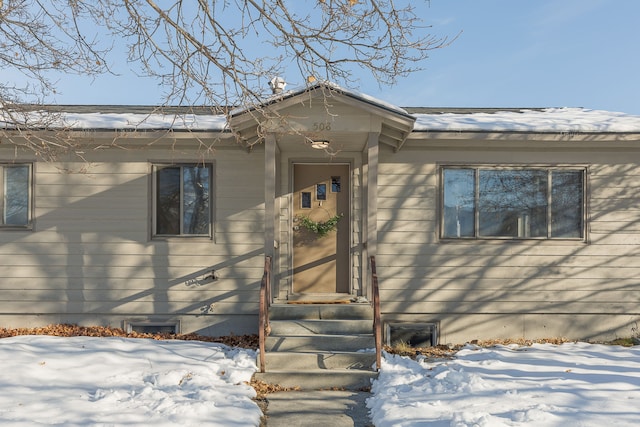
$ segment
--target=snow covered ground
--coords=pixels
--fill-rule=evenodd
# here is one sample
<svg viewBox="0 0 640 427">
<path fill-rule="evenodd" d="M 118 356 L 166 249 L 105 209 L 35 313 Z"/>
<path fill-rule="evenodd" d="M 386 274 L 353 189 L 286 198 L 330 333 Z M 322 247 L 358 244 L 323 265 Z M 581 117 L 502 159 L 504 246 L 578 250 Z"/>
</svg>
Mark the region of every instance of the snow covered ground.
<svg viewBox="0 0 640 427">
<path fill-rule="evenodd" d="M 258 426 L 261 414 L 260 409 L 251 399 L 256 393 L 246 384 L 255 370 L 255 352 L 212 343 L 192 341 L 159 341 L 146 339 L 85 337 L 19 336 L 0 340 L 0 425 L 23 426 Z M 484 348 L 469 345 L 459 352 L 455 359 L 431 362 L 386 355 L 380 377 L 373 385 L 372 395 L 367 404 L 376 427 L 399 426 L 441 427 L 506 426 L 564 427 L 636 426 L 640 417 L 640 347 L 632 348 L 576 343 L 563 345 L 537 344 L 531 347 L 503 346 Z"/>
<path fill-rule="evenodd" d="M 84 337 L 19 336 L 0 340 L 0 425 L 13 426 L 154 426 L 258 426 L 262 412 L 252 399 L 255 395 L 254 389 L 242 382 L 249 381 L 256 368 L 254 351 L 231 349 L 225 345 L 192 341 L 158 341 L 147 339 Z"/>
<path fill-rule="evenodd" d="M 511 426 L 568 427 L 637 426 L 640 422 L 640 348 L 632 348 L 576 343 L 558 345 L 536 344 L 531 347 L 501 346 L 488 349 L 470 346 L 458 352 L 454 360 L 429 363 L 386 355 L 378 381 L 373 386 L 373 396 L 368 402 L 374 424 L 378 427 L 400 426 L 443 427 L 496 427 Z"/>
</svg>

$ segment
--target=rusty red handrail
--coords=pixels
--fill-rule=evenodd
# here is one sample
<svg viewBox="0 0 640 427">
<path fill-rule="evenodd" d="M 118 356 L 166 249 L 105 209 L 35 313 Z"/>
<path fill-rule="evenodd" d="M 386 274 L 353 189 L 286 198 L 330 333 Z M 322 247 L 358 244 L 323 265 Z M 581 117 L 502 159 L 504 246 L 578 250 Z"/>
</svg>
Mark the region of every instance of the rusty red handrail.
<svg viewBox="0 0 640 427">
<path fill-rule="evenodd" d="M 260 291 L 259 314 L 259 350 L 260 372 L 265 373 L 265 341 L 270 332 L 269 315 L 269 307 L 271 300 L 271 256 L 265 256 L 264 272 L 261 282 Z"/>
<path fill-rule="evenodd" d="M 376 268 L 375 256 L 370 256 L 371 279 L 372 293 L 372 303 L 374 314 L 373 325 L 375 341 L 376 361 L 376 369 L 380 371 L 381 365 L 382 335 L 380 303 L 378 279 Z"/>
</svg>

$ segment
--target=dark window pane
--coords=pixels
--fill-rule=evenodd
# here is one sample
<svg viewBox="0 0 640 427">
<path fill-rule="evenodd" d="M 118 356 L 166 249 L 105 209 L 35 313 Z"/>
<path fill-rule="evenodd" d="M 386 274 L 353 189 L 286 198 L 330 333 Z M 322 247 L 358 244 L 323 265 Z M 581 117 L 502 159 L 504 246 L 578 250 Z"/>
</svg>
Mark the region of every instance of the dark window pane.
<svg viewBox="0 0 640 427">
<path fill-rule="evenodd" d="M 301 195 L 301 208 L 311 208 L 311 192 L 302 192 Z"/>
<path fill-rule="evenodd" d="M 335 193 L 341 192 L 341 177 L 339 176 L 332 176 L 331 179 L 331 191 Z"/>
<path fill-rule="evenodd" d="M 479 235 L 491 237 L 547 237 L 547 172 L 543 170 L 480 170 L 479 177 L 478 211 L 479 221 Z"/>
<path fill-rule="evenodd" d="M 474 237 L 474 222 L 475 172 L 473 169 L 446 169 L 443 171 L 444 191 L 444 208 L 443 237 Z"/>
<path fill-rule="evenodd" d="M 156 233 L 162 235 L 180 235 L 180 167 L 164 167 L 157 170 L 157 191 L 156 220 L 157 226 Z"/>
<path fill-rule="evenodd" d="M 316 188 L 317 194 L 317 200 L 321 201 L 326 200 L 327 192 L 327 185 L 323 183 L 321 184 L 317 184 Z"/>
<path fill-rule="evenodd" d="M 583 175 L 582 171 L 552 171 L 551 230 L 552 237 L 579 238 L 583 236 Z"/>
<path fill-rule="evenodd" d="M 29 166 L 12 166 L 4 168 L 4 181 L 5 185 L 4 192 L 5 197 L 4 204 L 4 224 L 9 225 L 27 225 L 29 222 Z"/>
<path fill-rule="evenodd" d="M 194 167 L 184 166 L 183 171 L 183 230 L 184 234 L 209 234 L 210 215 L 209 202 L 209 169 L 205 167 Z"/>
</svg>

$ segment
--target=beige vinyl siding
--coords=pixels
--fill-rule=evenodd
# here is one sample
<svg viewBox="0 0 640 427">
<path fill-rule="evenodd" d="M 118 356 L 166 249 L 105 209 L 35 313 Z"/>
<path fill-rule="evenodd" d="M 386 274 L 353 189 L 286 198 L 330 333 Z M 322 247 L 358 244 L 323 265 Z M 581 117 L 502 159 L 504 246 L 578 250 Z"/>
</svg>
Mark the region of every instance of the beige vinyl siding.
<svg viewBox="0 0 640 427">
<path fill-rule="evenodd" d="M 100 322 L 122 327 L 125 320 L 181 320 L 183 332 L 202 331 L 209 325 L 219 323 L 218 334 L 253 332 L 258 306 L 258 289 L 263 267 L 264 190 L 263 157 L 259 149 L 250 154 L 238 147 L 221 147 L 210 153 L 201 153 L 196 149 L 158 147 L 141 150 L 110 150 L 85 153 L 86 160 L 70 158 L 62 162 L 35 162 L 35 197 L 34 231 L 0 232 L 0 319 L 6 325 L 20 326 L 38 321 L 26 318 L 31 314 L 41 319 L 94 324 Z M 178 163 L 213 162 L 214 238 L 174 238 L 154 240 L 150 238 L 151 194 L 150 170 L 154 162 L 172 162 Z M 216 273 L 217 281 L 203 280 L 213 269 Z"/>
<path fill-rule="evenodd" d="M 461 342 L 481 338 L 523 336 L 530 338 L 565 336 L 572 338 L 613 338 L 617 335 L 631 335 L 633 326 L 640 316 L 640 168 L 628 161 L 639 158 L 636 150 L 593 151 L 559 144 L 558 149 L 535 150 L 536 141 L 505 143 L 500 151 L 487 150 L 478 142 L 479 148 L 456 148 L 456 142 L 448 141 L 452 149 L 428 148 L 430 141 L 423 141 L 420 149 L 415 141 L 398 153 L 381 149 L 378 201 L 378 248 L 377 263 L 383 312 L 386 320 L 439 321 L 442 335 L 441 342 Z M 438 166 L 442 164 L 574 165 L 587 167 L 587 238 L 585 242 L 568 240 L 548 241 L 439 241 L 439 207 Z"/>
</svg>

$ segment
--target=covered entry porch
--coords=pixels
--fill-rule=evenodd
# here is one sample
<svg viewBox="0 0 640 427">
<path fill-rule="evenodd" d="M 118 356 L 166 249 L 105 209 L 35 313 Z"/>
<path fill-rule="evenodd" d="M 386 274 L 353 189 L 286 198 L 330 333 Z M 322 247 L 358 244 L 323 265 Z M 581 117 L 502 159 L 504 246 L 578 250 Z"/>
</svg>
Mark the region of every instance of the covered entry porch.
<svg viewBox="0 0 640 427">
<path fill-rule="evenodd" d="M 378 152 L 380 144 L 388 144 L 399 150 L 413 127 L 414 118 L 404 111 L 327 84 L 319 84 L 309 88 L 276 96 L 271 102 L 233 117 L 232 126 L 250 149 L 256 144 L 264 144 L 265 183 L 264 188 L 265 213 L 264 226 L 265 271 L 261 287 L 259 326 L 260 338 L 259 377 L 262 381 L 307 388 L 325 388 L 329 387 L 360 388 L 367 385 L 376 373 L 372 366 L 380 367 L 381 328 L 375 257 L 377 243 L 378 171 Z M 374 354 L 360 352 L 371 347 L 378 349 Z"/>
<path fill-rule="evenodd" d="M 230 126 L 250 151 L 258 144 L 263 144 L 265 173 L 264 194 L 264 254 L 272 260 L 271 302 L 284 303 L 298 300 L 370 300 L 368 258 L 376 253 L 378 192 L 378 151 L 380 144 L 390 145 L 396 150 L 400 149 L 413 128 L 415 118 L 401 109 L 327 83 L 318 83 L 309 87 L 279 94 L 254 109 L 239 111 L 231 118 Z M 334 228 L 325 233 L 317 230 L 335 221 Z"/>
</svg>

